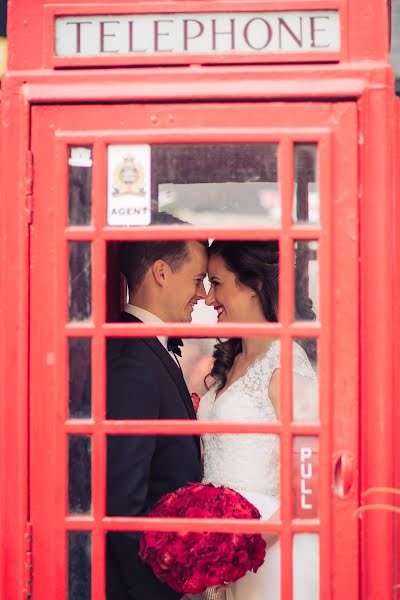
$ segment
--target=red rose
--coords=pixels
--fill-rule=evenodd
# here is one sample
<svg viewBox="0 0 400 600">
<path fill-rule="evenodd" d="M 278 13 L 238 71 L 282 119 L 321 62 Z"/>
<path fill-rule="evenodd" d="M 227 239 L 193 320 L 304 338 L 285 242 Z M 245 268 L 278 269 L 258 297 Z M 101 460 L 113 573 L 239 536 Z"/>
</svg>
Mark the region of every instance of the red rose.
<svg viewBox="0 0 400 600">
<path fill-rule="evenodd" d="M 158 555 L 158 559 L 159 565 L 162 569 L 169 569 L 174 564 L 175 560 L 172 554 L 168 552 L 162 552 L 164 553 Z"/>
<path fill-rule="evenodd" d="M 256 572 L 265 560 L 266 543 L 260 534 L 249 534 L 205 532 L 180 532 L 144 532 L 141 538 L 139 554 L 143 561 L 150 565 L 157 578 L 166 583 L 173 589 L 182 594 L 200 594 L 207 588 L 222 585 L 227 581 L 233 583 L 250 571 Z M 160 517 L 216 518 L 260 519 L 260 513 L 253 505 L 237 492 L 229 488 L 197 483 L 186 486 L 164 496 L 157 503 L 149 516 Z"/>
</svg>

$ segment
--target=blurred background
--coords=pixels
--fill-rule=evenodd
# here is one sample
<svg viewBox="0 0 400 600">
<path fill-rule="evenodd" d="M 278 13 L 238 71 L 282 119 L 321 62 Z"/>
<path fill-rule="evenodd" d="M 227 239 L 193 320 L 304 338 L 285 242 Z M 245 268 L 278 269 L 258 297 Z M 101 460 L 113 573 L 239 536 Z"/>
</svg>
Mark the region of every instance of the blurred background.
<svg viewBox="0 0 400 600">
<path fill-rule="evenodd" d="M 391 57 L 391 62 L 395 72 L 396 76 L 396 94 L 400 96 L 400 0 L 392 0 L 392 34 Z"/>
<path fill-rule="evenodd" d="M 0 76 L 5 71 L 6 67 L 6 20 L 7 4 L 7 0 L 0 0 Z"/>
</svg>

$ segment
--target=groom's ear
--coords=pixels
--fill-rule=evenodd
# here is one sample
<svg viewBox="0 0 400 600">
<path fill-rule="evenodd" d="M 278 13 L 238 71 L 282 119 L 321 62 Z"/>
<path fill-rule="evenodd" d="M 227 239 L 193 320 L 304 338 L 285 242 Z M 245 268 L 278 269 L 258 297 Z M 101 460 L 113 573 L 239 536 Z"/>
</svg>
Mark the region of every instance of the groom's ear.
<svg viewBox="0 0 400 600">
<path fill-rule="evenodd" d="M 168 267 L 167 263 L 161 259 L 159 259 L 152 264 L 151 270 L 155 281 L 160 287 L 164 287 L 166 282 Z"/>
</svg>

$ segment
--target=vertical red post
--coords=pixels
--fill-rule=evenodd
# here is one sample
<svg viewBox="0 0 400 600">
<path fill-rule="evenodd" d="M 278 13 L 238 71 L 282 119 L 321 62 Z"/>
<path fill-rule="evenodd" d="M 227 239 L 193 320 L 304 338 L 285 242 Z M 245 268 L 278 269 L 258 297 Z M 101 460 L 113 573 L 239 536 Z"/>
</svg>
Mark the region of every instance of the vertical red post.
<svg viewBox="0 0 400 600">
<path fill-rule="evenodd" d="M 393 146 L 391 140 L 394 125 L 393 96 L 388 89 L 368 90 L 360 105 L 363 136 L 360 146 L 362 193 L 360 211 L 361 242 L 360 255 L 361 289 L 361 388 L 360 393 L 361 429 L 361 494 L 375 487 L 392 487 L 393 481 L 393 383 L 394 356 L 392 352 L 393 326 L 393 273 L 392 269 L 393 251 L 391 240 L 392 226 L 392 188 L 393 184 L 392 163 Z M 393 515 L 388 511 L 378 509 L 364 512 L 361 523 L 362 579 L 363 597 L 367 600 L 392 597 L 393 591 L 392 577 Z M 389 504 L 392 499 L 392 494 L 376 493 L 365 497 L 363 504 Z M 376 550 L 378 539 L 380 551 Z M 375 126 L 379 120 L 380 127 Z"/>
</svg>

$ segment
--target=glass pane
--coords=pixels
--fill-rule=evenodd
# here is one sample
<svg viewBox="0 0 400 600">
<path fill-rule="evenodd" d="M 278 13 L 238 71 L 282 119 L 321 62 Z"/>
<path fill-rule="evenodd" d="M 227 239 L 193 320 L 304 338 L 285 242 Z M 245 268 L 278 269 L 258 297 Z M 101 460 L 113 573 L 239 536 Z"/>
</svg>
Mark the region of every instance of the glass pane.
<svg viewBox="0 0 400 600">
<path fill-rule="evenodd" d="M 90 436 L 77 435 L 68 435 L 68 512 L 71 514 L 87 514 L 91 512 L 91 440 Z"/>
<path fill-rule="evenodd" d="M 263 600 L 268 597 L 275 600 L 280 600 L 282 583 L 281 582 L 281 544 L 278 535 L 272 534 L 262 534 L 266 536 L 267 547 L 266 554 L 266 560 L 257 573 L 256 577 L 262 581 L 268 591 L 265 595 L 261 593 L 254 595 L 249 595 L 249 588 L 251 591 L 251 581 L 254 576 L 248 572 L 245 577 L 232 585 L 235 592 L 234 598 L 246 599 L 254 597 L 257 600 Z M 261 592 L 263 586 L 256 585 L 252 592 Z"/>
<path fill-rule="evenodd" d="M 293 535 L 293 600 L 319 600 L 319 565 L 320 559 L 319 542 L 319 538 L 318 534 L 312 533 L 298 533 Z"/>
<path fill-rule="evenodd" d="M 89 418 L 91 414 L 91 338 L 68 338 L 69 364 L 69 418 Z"/>
<path fill-rule="evenodd" d="M 90 319 L 92 307 L 91 306 L 91 244 L 88 242 L 69 242 L 69 321 L 84 321 Z"/>
<path fill-rule="evenodd" d="M 191 224 L 199 226 L 242 226 L 279 225 L 281 216 L 280 199 L 277 168 L 277 144 L 176 144 L 151 146 L 151 172 L 153 206 L 151 211 L 165 211 Z"/>
<path fill-rule="evenodd" d="M 217 340 L 210 338 L 199 339 L 191 338 L 183 340 L 184 344 L 182 351 L 182 356 L 179 360 L 187 387 L 190 393 L 194 393 L 201 397 L 206 391 L 204 379 L 209 372 L 212 360 L 211 357 Z M 195 316 L 192 321 L 195 322 Z"/>
<path fill-rule="evenodd" d="M 279 270 L 279 240 L 251 241 L 227 241 L 215 240 L 211 243 L 195 241 L 123 242 L 118 250 L 112 243 L 107 244 L 107 316 L 109 320 L 119 320 L 122 309 L 141 320 L 148 318 L 137 307 L 145 290 L 147 297 L 152 287 L 158 295 L 158 289 L 154 288 L 156 280 L 152 277 L 150 268 L 161 259 L 169 265 L 166 270 L 163 300 L 147 309 L 165 322 L 188 322 L 214 324 L 218 322 L 278 322 Z M 238 295 L 222 292 L 231 285 Z M 120 271 L 124 276 L 125 286 L 121 286 Z M 122 321 L 132 320 L 123 314 Z M 240 288 L 236 285 L 237 281 L 244 285 Z M 243 294 L 244 287 L 250 288 Z"/>
<path fill-rule="evenodd" d="M 295 436 L 293 439 L 293 518 L 314 518 L 318 516 L 318 497 L 319 475 L 319 438 L 316 436 Z"/>
<path fill-rule="evenodd" d="M 292 394 L 293 402 L 293 420 L 298 421 L 302 421 L 317 420 L 319 415 L 318 389 L 317 350 L 317 339 L 313 338 L 298 338 L 293 340 L 293 352 L 292 356 L 293 370 L 293 390 Z"/>
<path fill-rule="evenodd" d="M 107 272 L 106 281 L 106 316 L 107 322 L 119 321 L 121 313 L 127 300 L 127 291 L 125 281 L 120 272 L 120 242 L 106 242 L 106 268 Z"/>
<path fill-rule="evenodd" d="M 91 146 L 83 147 L 69 146 L 68 173 L 69 220 L 68 221 L 69 225 L 87 225 L 91 223 L 92 193 L 92 150 Z"/>
<path fill-rule="evenodd" d="M 68 600 L 91 600 L 91 533 L 85 532 L 69 531 L 67 535 L 68 555 Z"/>
<path fill-rule="evenodd" d="M 294 192 L 293 221 L 296 223 L 301 223 L 318 224 L 320 215 L 320 205 L 318 183 L 317 158 L 317 144 L 295 144 L 294 149 L 294 166 L 295 170 L 294 183 Z"/>
<path fill-rule="evenodd" d="M 193 225 L 224 226 L 242 226 L 279 225 L 281 216 L 278 176 L 277 144 L 163 144 L 151 146 L 144 144 L 121 145 L 110 144 L 107 151 L 108 166 L 107 219 L 109 225 L 128 225 L 171 224 L 154 216 L 157 211 L 167 212 L 180 220 Z"/>
<path fill-rule="evenodd" d="M 314 240 L 309 241 L 305 240 L 297 240 L 294 247 L 295 257 L 295 320 L 300 321 L 312 321 L 319 318 L 319 273 L 318 250 L 318 242 Z"/>
<path fill-rule="evenodd" d="M 280 201 L 277 168 L 277 144 L 198 144 L 150 145 L 139 144 L 135 145 L 109 145 L 107 154 L 108 166 L 108 177 L 107 220 L 109 225 L 129 225 L 169 224 L 154 217 L 157 211 L 167 212 L 187 223 L 195 225 L 224 226 L 239 225 L 243 226 L 276 225 L 280 223 Z"/>
</svg>

